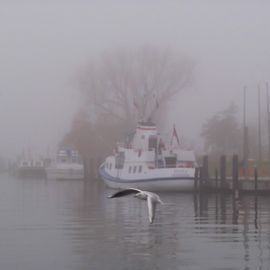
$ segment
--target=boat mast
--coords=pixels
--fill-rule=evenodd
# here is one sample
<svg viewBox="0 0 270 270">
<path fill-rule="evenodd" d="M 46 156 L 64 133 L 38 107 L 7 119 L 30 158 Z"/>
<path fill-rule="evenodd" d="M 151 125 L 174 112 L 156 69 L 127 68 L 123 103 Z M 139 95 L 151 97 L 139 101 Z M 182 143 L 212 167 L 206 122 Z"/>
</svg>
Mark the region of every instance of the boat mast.
<svg viewBox="0 0 270 270">
<path fill-rule="evenodd" d="M 268 82 L 266 82 L 266 89 L 267 101 L 266 99 L 267 103 L 267 118 L 268 134 L 268 160 L 270 160 L 270 116 L 269 101 L 269 91 Z"/>
<path fill-rule="evenodd" d="M 243 93 L 243 172 L 244 176 L 246 176 L 246 172 L 248 156 L 248 129 L 246 123 L 246 86 L 244 86 Z"/>
<path fill-rule="evenodd" d="M 260 94 L 260 86 L 258 83 L 258 161 L 261 161 L 262 157 L 262 154 L 261 150 L 262 146 L 261 139 L 261 111 Z"/>
</svg>

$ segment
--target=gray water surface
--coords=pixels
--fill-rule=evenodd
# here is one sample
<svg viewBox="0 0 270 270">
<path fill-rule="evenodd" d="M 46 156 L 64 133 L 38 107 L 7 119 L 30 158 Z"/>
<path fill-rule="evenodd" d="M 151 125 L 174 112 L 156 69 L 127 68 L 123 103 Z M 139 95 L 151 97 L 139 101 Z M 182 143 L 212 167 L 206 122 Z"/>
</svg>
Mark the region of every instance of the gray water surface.
<svg viewBox="0 0 270 270">
<path fill-rule="evenodd" d="M 40 179 L 19 179 L 2 175 L 0 179 L 0 269 L 7 270 L 44 270 L 55 269 L 59 270 L 110 269 L 188 269 L 192 270 L 217 269 L 270 269 L 270 196 L 257 196 L 249 195 L 241 196 L 239 201 L 233 201 L 230 194 L 219 196 L 213 194 L 195 195 L 191 193 L 160 193 L 161 198 L 167 204 L 158 206 L 154 224 L 150 225 L 147 218 L 147 210 L 145 202 L 132 197 L 107 199 L 107 195 L 113 192 L 97 181 L 63 181 Z"/>
</svg>

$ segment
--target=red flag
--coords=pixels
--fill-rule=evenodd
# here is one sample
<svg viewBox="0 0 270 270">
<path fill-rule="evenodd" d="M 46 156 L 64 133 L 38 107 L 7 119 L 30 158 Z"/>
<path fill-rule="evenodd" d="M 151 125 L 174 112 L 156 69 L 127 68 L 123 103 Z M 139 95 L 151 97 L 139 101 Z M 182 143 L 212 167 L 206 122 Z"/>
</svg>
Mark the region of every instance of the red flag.
<svg viewBox="0 0 270 270">
<path fill-rule="evenodd" d="M 173 132 L 171 140 L 171 146 L 172 144 L 174 136 L 175 137 L 177 141 L 178 145 L 180 145 L 180 143 L 178 135 L 174 124 L 173 128 Z"/>
</svg>

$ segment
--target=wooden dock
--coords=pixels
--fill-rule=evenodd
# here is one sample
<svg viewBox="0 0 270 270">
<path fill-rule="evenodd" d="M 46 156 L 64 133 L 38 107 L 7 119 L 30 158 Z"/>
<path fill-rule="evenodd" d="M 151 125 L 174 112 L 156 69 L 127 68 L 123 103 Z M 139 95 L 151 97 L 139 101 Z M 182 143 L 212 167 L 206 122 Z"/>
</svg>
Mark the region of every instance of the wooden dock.
<svg viewBox="0 0 270 270">
<path fill-rule="evenodd" d="M 257 167 L 253 168 L 253 175 L 243 176 L 239 176 L 239 172 L 240 168 L 237 155 L 233 155 L 232 159 L 230 176 L 225 175 L 227 170 L 226 165 L 227 164 L 225 155 L 220 157 L 219 168 L 216 167 L 214 175 L 209 175 L 208 162 L 208 156 L 203 156 L 202 166 L 198 168 L 196 173 L 195 180 L 194 189 L 198 191 L 204 190 L 209 191 L 217 192 L 224 191 L 230 191 L 236 194 L 236 196 L 241 192 L 261 192 L 270 193 L 270 176 L 259 176 Z"/>
</svg>

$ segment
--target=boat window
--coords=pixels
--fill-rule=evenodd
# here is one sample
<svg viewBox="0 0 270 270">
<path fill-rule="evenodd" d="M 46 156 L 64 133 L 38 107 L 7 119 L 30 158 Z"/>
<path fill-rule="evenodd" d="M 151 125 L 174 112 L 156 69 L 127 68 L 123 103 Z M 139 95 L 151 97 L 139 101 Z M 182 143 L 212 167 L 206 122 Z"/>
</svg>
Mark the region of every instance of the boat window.
<svg viewBox="0 0 270 270">
<path fill-rule="evenodd" d="M 157 147 L 157 137 L 155 136 L 150 136 L 149 138 L 148 145 L 148 149 L 150 150 L 158 148 Z"/>
<path fill-rule="evenodd" d="M 24 166 L 28 166 L 28 164 L 25 160 L 22 164 Z"/>
<path fill-rule="evenodd" d="M 132 166 L 129 166 L 129 171 L 127 172 L 131 173 L 132 170 Z"/>
<path fill-rule="evenodd" d="M 118 169 L 123 169 L 125 160 L 125 154 L 124 152 L 120 152 L 116 155 L 115 160 L 115 168 Z"/>
<path fill-rule="evenodd" d="M 164 168 L 164 160 L 162 159 L 158 159 L 158 163 L 157 164 L 158 168 Z"/>
<path fill-rule="evenodd" d="M 137 173 L 136 172 L 137 167 L 135 165 L 133 168 L 133 173 Z"/>
<path fill-rule="evenodd" d="M 140 165 L 138 170 L 140 174 L 142 171 L 142 165 Z"/>
<path fill-rule="evenodd" d="M 110 162 L 110 166 L 109 168 L 111 171 L 112 167 L 112 164 Z"/>
<path fill-rule="evenodd" d="M 165 160 L 166 168 L 175 168 L 176 166 L 177 158 L 175 157 L 165 157 Z"/>
</svg>

